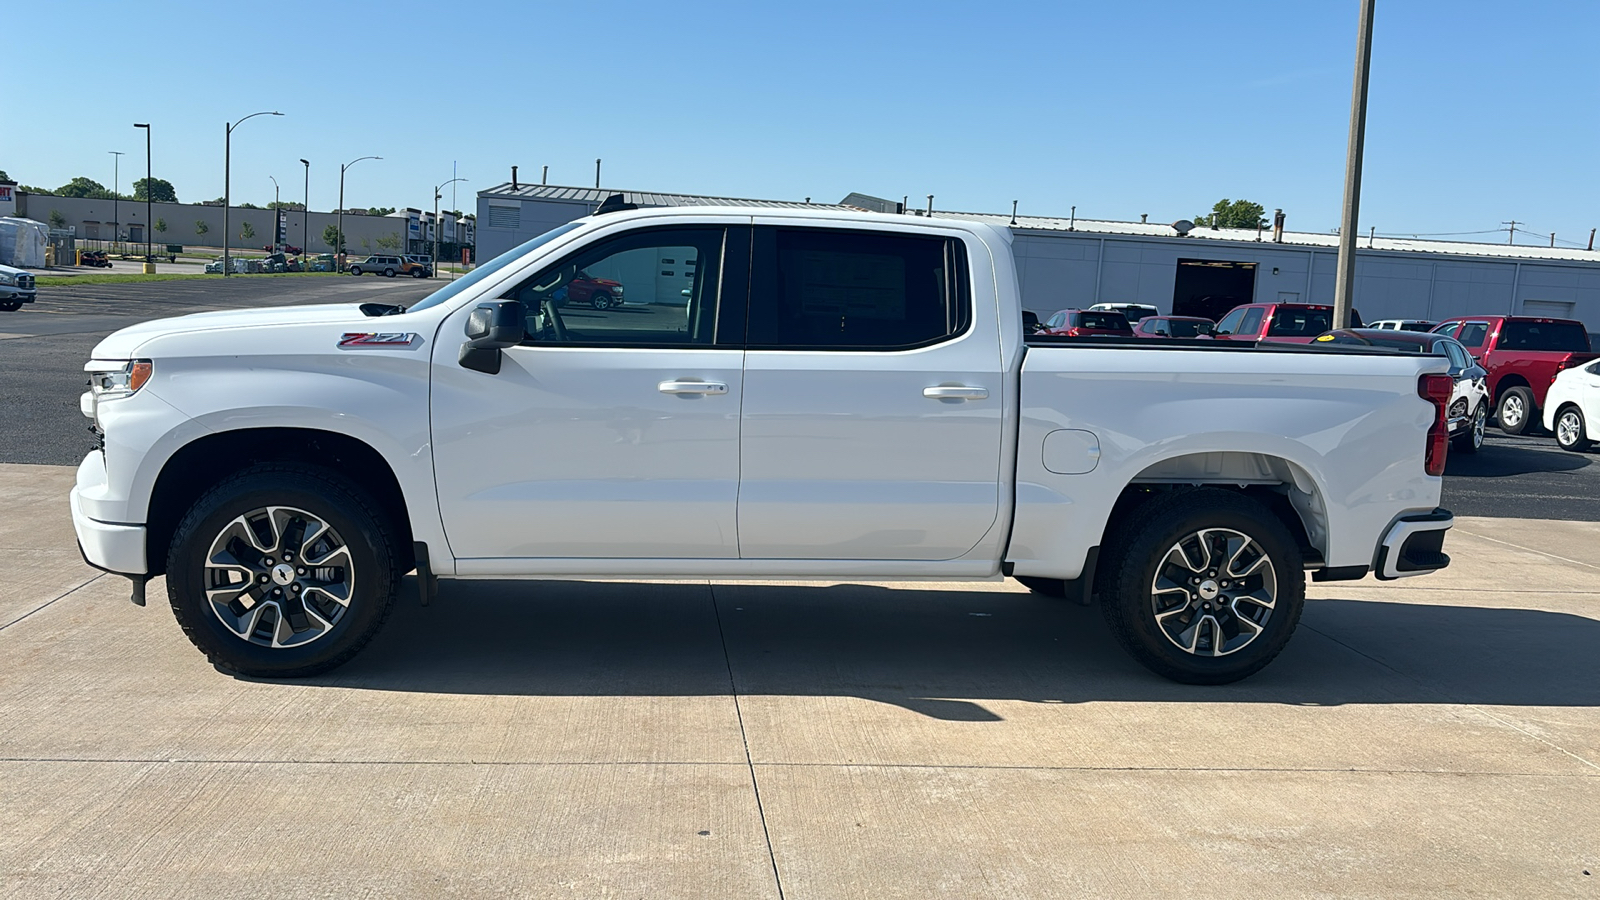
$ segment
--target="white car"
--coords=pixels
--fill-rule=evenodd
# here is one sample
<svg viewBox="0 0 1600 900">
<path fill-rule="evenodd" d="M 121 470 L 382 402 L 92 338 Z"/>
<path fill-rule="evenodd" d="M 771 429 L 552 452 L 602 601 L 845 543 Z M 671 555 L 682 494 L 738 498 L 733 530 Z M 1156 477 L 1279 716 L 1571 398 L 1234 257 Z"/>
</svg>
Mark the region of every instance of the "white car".
<svg viewBox="0 0 1600 900">
<path fill-rule="evenodd" d="M 35 277 L 29 271 L 0 264 L 0 311 L 15 311 L 25 304 L 34 302 L 36 298 Z"/>
<path fill-rule="evenodd" d="M 1038 592 L 1099 601 L 1118 642 L 1152 671 L 1191 684 L 1232 682 L 1264 668 L 1289 641 L 1303 606 L 1306 571 L 1320 581 L 1417 576 L 1449 565 L 1441 546 L 1454 518 L 1439 506 L 1451 385 L 1445 358 L 1369 350 L 1113 343 L 1025 336 L 1010 231 L 977 222 L 830 210 L 686 207 L 607 212 L 556 227 L 406 308 L 376 303 L 233 310 L 147 322 L 118 331 L 94 348 L 82 407 L 104 439 L 82 462 L 69 502 L 86 560 L 131 579 L 137 603 L 149 578 L 165 573 L 168 598 L 189 639 L 221 669 L 259 677 L 300 677 L 333 669 L 357 653 L 384 622 L 403 574 L 414 570 L 425 603 L 441 578 L 995 579 L 1008 574 Z M 647 301 L 604 310 L 555 303 L 553 294 L 578 272 L 633 281 Z M 695 273 L 659 278 L 661 260 L 692 259 Z"/>
<path fill-rule="evenodd" d="M 1432 321 L 1424 320 L 1398 319 L 1376 320 L 1365 327 L 1372 329 L 1423 332 L 1430 332 L 1437 323 Z"/>
<path fill-rule="evenodd" d="M 1555 434 L 1558 444 L 1564 449 L 1581 452 L 1600 442 L 1600 360 L 1559 372 L 1548 390 L 1544 412 L 1544 426 Z"/>
</svg>

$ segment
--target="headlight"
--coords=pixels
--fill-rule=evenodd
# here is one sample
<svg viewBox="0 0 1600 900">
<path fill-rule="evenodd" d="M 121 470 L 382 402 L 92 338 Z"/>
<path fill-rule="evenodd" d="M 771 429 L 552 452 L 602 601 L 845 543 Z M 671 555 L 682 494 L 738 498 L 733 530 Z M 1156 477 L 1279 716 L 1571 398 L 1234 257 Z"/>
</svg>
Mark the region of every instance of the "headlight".
<svg viewBox="0 0 1600 900">
<path fill-rule="evenodd" d="M 96 401 L 115 399 L 129 396 L 136 392 L 148 381 L 153 369 L 153 363 L 147 359 L 116 361 L 93 360 L 86 366 L 91 391 Z"/>
<path fill-rule="evenodd" d="M 11 285 L 15 284 L 15 276 L 5 273 L 0 273 L 0 285 Z"/>
</svg>

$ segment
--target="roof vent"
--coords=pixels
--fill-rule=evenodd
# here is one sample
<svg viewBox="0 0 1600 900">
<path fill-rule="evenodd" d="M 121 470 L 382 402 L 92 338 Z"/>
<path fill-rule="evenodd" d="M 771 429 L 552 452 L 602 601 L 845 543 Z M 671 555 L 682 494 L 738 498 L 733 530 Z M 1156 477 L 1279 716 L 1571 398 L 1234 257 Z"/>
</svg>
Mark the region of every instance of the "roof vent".
<svg viewBox="0 0 1600 900">
<path fill-rule="evenodd" d="M 1186 219 L 1181 219 L 1171 224 L 1171 227 L 1176 231 L 1179 236 L 1187 236 L 1190 231 L 1195 227 L 1195 223 Z"/>
<path fill-rule="evenodd" d="M 610 194 L 599 206 L 593 215 L 599 215 L 621 211 L 638 209 L 637 204 L 626 202 L 622 193 Z"/>
</svg>

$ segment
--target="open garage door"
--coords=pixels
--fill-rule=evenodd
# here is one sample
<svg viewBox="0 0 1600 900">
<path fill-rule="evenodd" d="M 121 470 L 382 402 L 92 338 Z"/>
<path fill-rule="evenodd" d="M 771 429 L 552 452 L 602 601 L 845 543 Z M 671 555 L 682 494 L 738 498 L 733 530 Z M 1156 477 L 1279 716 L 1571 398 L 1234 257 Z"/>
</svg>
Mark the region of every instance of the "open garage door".
<svg viewBox="0 0 1600 900">
<path fill-rule="evenodd" d="M 1172 310 L 1174 316 L 1196 316 L 1217 320 L 1236 306 L 1254 302 L 1254 291 L 1257 263 L 1218 260 L 1178 259 Z"/>
</svg>

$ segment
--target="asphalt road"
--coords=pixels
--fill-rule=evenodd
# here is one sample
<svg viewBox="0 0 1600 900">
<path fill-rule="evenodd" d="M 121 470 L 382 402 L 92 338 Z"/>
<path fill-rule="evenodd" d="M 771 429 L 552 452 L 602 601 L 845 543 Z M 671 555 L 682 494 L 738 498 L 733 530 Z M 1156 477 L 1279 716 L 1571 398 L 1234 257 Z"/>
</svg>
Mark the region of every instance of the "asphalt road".
<svg viewBox="0 0 1600 900">
<path fill-rule="evenodd" d="M 89 448 L 87 422 L 77 410 L 84 379 L 81 368 L 96 343 L 114 330 L 149 319 L 207 310 L 337 302 L 415 302 L 443 283 L 396 279 L 337 277 L 269 278 L 244 276 L 225 279 L 43 289 L 40 300 L 22 311 L 0 314 L 0 409 L 5 425 L 0 430 L 0 463 L 75 465 Z M 1447 466 L 1443 505 L 1459 515 L 1600 521 L 1600 455 L 1562 452 L 1549 437 L 1507 437 L 1491 427 L 1485 447 L 1476 455 L 1452 453 Z M 568 315 L 597 315 L 575 309 Z"/>
</svg>

